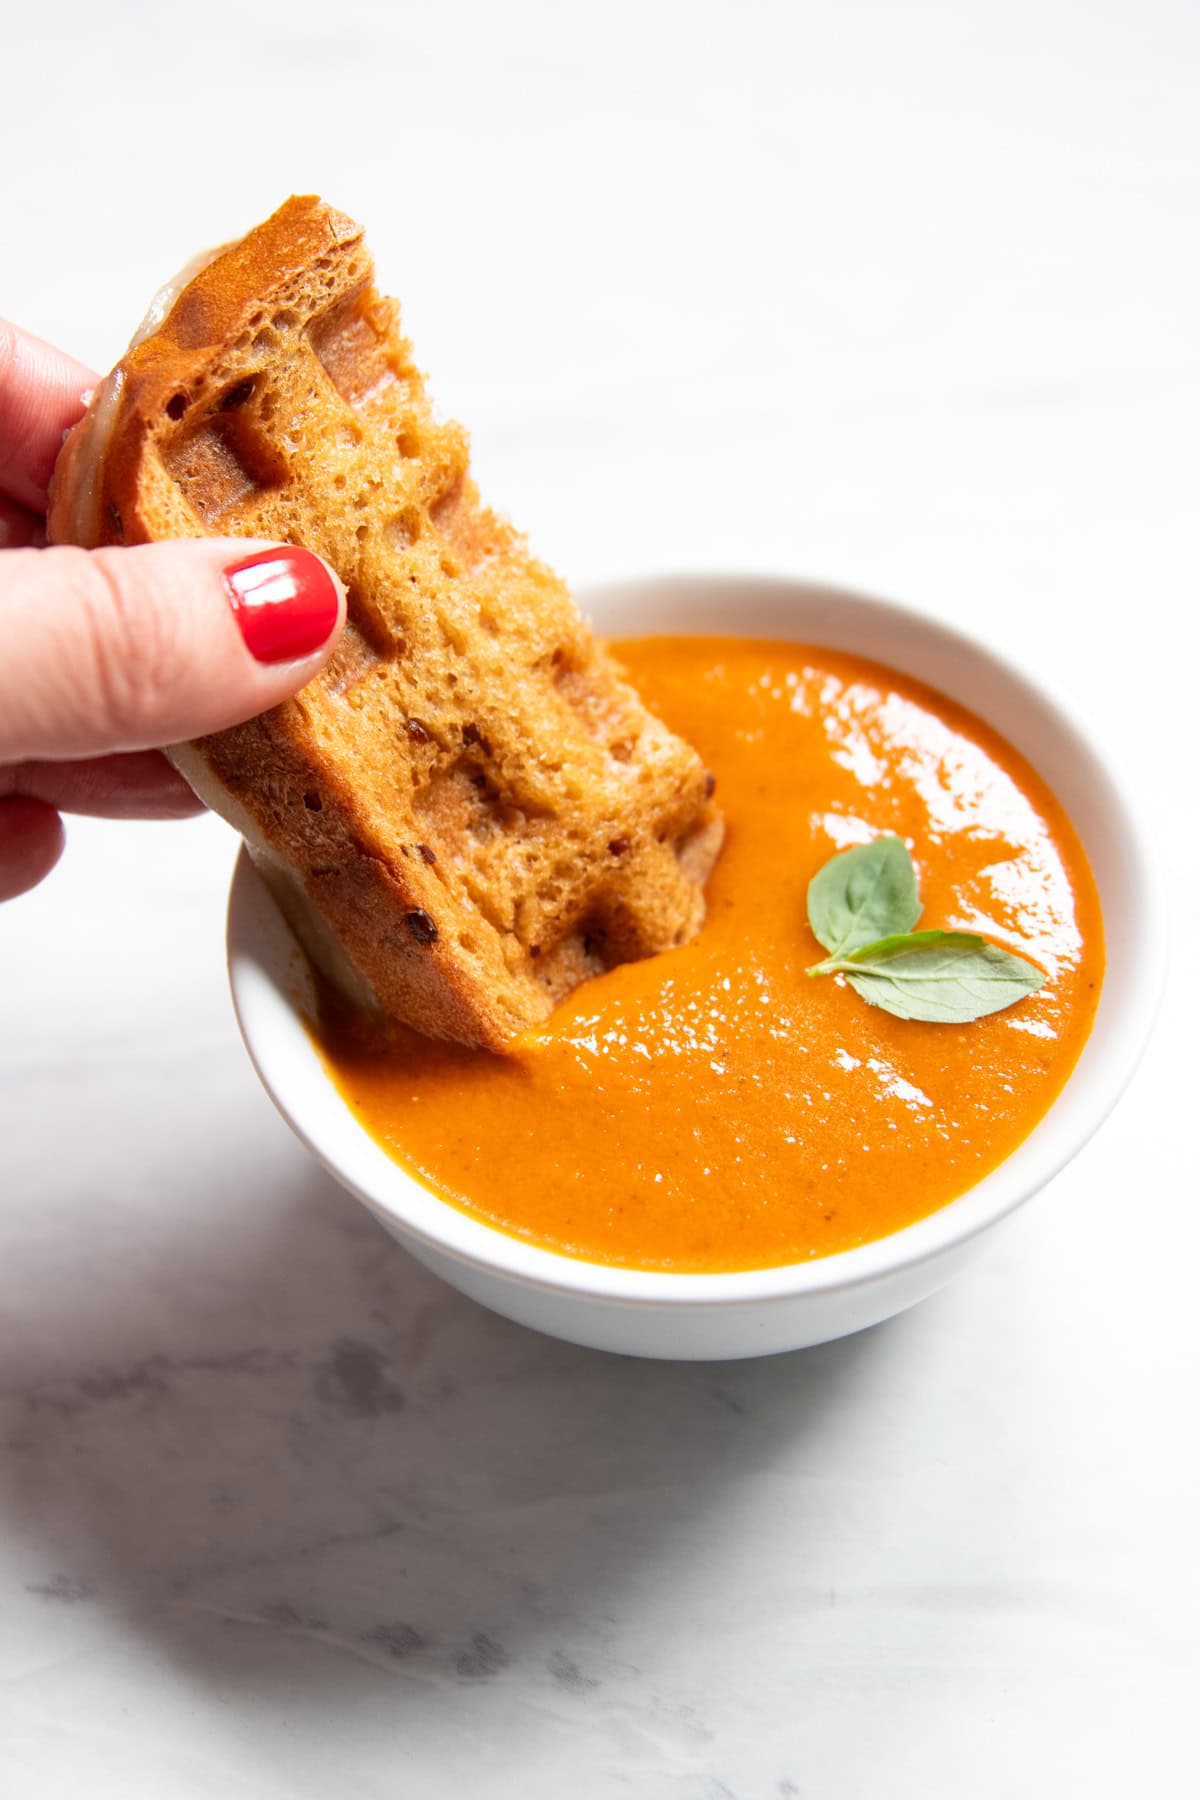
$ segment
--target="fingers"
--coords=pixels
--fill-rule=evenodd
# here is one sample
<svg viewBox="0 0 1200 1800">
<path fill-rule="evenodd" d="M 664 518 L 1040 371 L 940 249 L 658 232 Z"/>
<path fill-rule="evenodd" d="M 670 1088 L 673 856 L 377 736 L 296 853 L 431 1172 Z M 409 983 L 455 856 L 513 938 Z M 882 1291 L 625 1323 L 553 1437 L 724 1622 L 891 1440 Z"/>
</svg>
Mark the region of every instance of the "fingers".
<svg viewBox="0 0 1200 1800">
<path fill-rule="evenodd" d="M 204 809 L 185 780 L 158 751 L 144 751 L 76 761 L 22 763 L 0 771 L 0 806 L 10 794 L 39 800 L 59 811 L 115 819 L 173 819 L 193 816 Z"/>
<path fill-rule="evenodd" d="M 33 512 L 44 512 L 49 479 L 66 430 L 78 420 L 84 409 L 83 393 L 95 385 L 96 376 L 81 363 L 0 318 L 0 492 Z"/>
<path fill-rule="evenodd" d="M 218 731 L 276 705 L 307 683 L 325 662 L 344 620 L 344 593 L 334 574 L 311 552 L 290 546 L 267 547 L 243 540 L 196 539 L 89 552 L 68 548 L 16 551 L 0 556 L 0 763 L 70 760 L 152 747 Z"/>
<path fill-rule="evenodd" d="M 186 782 L 157 750 L 72 762 L 27 763 L 0 770 L 0 903 L 36 886 L 56 864 L 63 849 L 64 837 L 60 811 L 114 819 L 174 819 L 193 816 L 204 808 Z"/>
<path fill-rule="evenodd" d="M 0 901 L 12 898 L 35 886 L 54 866 L 62 851 L 64 839 L 61 821 L 53 807 L 33 798 L 8 798 L 0 801 Z"/>
</svg>

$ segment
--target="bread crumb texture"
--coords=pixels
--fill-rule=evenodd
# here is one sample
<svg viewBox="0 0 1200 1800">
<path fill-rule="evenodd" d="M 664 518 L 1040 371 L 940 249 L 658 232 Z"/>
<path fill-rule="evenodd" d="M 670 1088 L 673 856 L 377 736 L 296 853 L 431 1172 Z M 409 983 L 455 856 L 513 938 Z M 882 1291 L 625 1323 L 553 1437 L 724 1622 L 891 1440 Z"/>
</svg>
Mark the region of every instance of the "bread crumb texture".
<svg viewBox="0 0 1200 1800">
<path fill-rule="evenodd" d="M 692 940 L 703 921 L 703 887 L 723 830 L 701 758 L 649 712 L 593 637 L 560 578 L 530 554 L 522 537 L 483 505 L 469 472 L 465 431 L 435 419 L 393 301 L 378 295 L 360 227 L 314 198 L 294 198 L 185 285 L 161 326 L 124 360 L 110 438 L 96 471 L 93 542 L 139 542 L 183 535 L 246 535 L 307 545 L 334 566 L 348 589 L 348 626 L 325 672 L 286 705 L 194 745 L 231 815 L 292 872 L 387 1016 L 428 1033 L 500 1049 L 590 975 Z M 62 479 L 72 479 L 69 440 Z"/>
</svg>

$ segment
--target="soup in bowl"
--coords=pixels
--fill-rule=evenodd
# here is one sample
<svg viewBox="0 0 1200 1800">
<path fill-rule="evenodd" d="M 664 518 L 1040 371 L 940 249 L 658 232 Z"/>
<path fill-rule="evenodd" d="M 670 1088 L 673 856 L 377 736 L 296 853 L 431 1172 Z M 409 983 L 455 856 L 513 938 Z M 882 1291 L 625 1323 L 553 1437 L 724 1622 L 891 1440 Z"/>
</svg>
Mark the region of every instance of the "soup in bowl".
<svg viewBox="0 0 1200 1800">
<path fill-rule="evenodd" d="M 1162 959 L 1162 928 L 1149 855 L 1135 812 L 1100 755 L 1058 706 L 980 644 L 903 607 L 797 582 L 712 577 L 627 583 L 584 596 L 583 604 L 653 708 L 705 754 L 727 817 L 727 843 L 708 887 L 708 920 L 696 944 L 597 974 L 504 1058 L 410 1037 L 383 1050 L 314 978 L 244 853 L 236 871 L 228 916 L 231 981 L 241 1029 L 263 1083 L 295 1133 L 416 1257 L 470 1296 L 523 1323 L 577 1342 L 626 1353 L 679 1358 L 738 1357 L 801 1347 L 868 1326 L 931 1293 L 1088 1139 L 1130 1075 L 1149 1029 Z M 829 860 L 886 837 L 905 845 L 920 886 L 919 928 L 980 937 L 1037 971 L 1029 991 L 989 1015 L 967 1020 L 939 1006 L 925 1019 L 848 963 L 812 977 L 831 946 L 814 936 L 805 895 Z"/>
</svg>

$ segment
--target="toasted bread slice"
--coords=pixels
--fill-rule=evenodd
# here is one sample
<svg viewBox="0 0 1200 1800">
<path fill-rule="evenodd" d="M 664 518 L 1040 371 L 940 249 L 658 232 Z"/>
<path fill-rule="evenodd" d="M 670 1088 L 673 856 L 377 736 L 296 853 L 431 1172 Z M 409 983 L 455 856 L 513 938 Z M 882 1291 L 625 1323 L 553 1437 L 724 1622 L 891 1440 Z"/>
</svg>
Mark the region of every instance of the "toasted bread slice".
<svg viewBox="0 0 1200 1800">
<path fill-rule="evenodd" d="M 328 559 L 348 588 L 348 624 L 328 668 L 293 700 L 250 722 L 170 752 L 203 799 L 238 826 L 310 953 L 358 1001 L 427 1033 L 500 1049 L 590 974 L 691 940 L 703 919 L 702 889 L 723 831 L 701 758 L 648 712 L 583 622 L 563 583 L 478 499 L 460 426 L 436 422 L 392 302 L 377 295 L 360 226 L 314 198 L 292 198 L 272 218 L 161 294 L 143 329 L 64 446 L 51 489 L 50 538 L 90 546 L 205 534 L 244 535 L 302 543 Z"/>
</svg>

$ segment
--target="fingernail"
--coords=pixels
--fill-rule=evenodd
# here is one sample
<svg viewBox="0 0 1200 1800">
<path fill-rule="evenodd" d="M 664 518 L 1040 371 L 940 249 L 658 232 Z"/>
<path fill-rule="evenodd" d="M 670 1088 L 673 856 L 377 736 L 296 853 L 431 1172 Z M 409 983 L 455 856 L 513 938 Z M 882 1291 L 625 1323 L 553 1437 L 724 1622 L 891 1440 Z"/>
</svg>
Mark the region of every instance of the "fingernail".
<svg viewBox="0 0 1200 1800">
<path fill-rule="evenodd" d="M 247 557 L 224 570 L 224 580 L 235 616 L 247 647 L 258 662 L 272 664 L 297 660 L 316 652 L 327 640 L 335 627 L 339 608 L 339 595 L 336 583 L 320 557 L 300 547 L 282 546 Z"/>
</svg>

